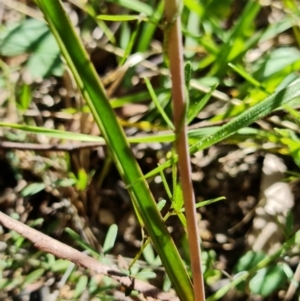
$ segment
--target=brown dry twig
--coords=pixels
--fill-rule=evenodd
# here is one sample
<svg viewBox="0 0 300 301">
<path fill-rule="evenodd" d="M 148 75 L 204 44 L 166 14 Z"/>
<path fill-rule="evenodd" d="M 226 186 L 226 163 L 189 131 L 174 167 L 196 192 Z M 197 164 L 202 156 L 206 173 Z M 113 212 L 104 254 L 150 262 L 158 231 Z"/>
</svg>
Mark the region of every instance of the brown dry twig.
<svg viewBox="0 0 300 301">
<path fill-rule="evenodd" d="M 165 15 L 169 27 L 165 31 L 166 49 L 169 61 L 172 84 L 173 114 L 174 123 L 175 127 L 176 139 L 175 143 L 178 156 L 178 165 L 186 214 L 187 230 L 193 279 L 194 301 L 205 301 L 205 293 L 201 261 L 201 254 L 199 236 L 200 238 L 197 222 L 195 202 L 191 173 L 191 168 L 186 121 L 187 98 L 185 94 L 184 66 L 181 27 L 181 19 L 180 17 L 182 1 L 172 1 L 165 1 Z"/>
<path fill-rule="evenodd" d="M 0 211 L 0 223 L 7 228 L 15 231 L 31 241 L 34 245 L 36 247 L 41 250 L 52 254 L 60 258 L 69 260 L 75 264 L 89 269 L 99 274 L 102 274 L 110 277 L 129 289 L 138 291 L 142 293 L 147 297 L 151 297 L 160 300 L 180 301 L 177 297 L 170 293 L 162 292 L 154 286 L 150 284 L 126 275 L 117 269 L 108 266 L 101 263 L 97 260 L 85 254 L 42 233 L 18 221 L 13 219 Z"/>
</svg>

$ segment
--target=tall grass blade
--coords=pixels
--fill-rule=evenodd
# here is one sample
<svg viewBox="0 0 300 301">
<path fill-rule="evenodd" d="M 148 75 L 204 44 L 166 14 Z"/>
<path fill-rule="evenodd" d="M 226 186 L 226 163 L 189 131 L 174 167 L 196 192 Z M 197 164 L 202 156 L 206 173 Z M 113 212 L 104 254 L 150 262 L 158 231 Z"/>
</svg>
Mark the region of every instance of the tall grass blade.
<svg viewBox="0 0 300 301">
<path fill-rule="evenodd" d="M 180 256 L 158 210 L 154 199 L 145 180 L 138 181 L 143 175 L 131 150 L 125 136 L 124 132 L 117 121 L 115 114 L 109 103 L 103 87 L 99 80 L 95 69 L 90 61 L 86 52 L 67 16 L 60 1 L 56 0 L 37 0 L 38 5 L 44 14 L 45 18 L 61 49 L 63 55 L 72 73 L 83 96 L 90 108 L 105 140 L 110 149 L 114 161 L 120 174 L 129 188 L 129 192 L 138 215 L 142 218 L 145 227 L 154 245 L 179 296 L 183 300 L 192 300 L 193 292 L 191 283 Z M 138 4 L 148 8 L 147 4 L 135 0 Z M 126 3 L 133 3 L 132 0 Z"/>
</svg>

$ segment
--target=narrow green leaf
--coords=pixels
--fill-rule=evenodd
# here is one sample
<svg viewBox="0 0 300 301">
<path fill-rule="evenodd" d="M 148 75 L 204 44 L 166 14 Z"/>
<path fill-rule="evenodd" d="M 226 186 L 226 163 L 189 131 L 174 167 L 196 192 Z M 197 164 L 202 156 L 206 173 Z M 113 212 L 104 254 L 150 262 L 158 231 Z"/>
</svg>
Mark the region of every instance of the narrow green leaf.
<svg viewBox="0 0 300 301">
<path fill-rule="evenodd" d="M 175 212 L 179 212 L 182 208 L 184 203 L 183 194 L 181 184 L 178 182 L 177 182 L 174 193 L 172 203 L 172 208 L 173 208 Z"/>
<path fill-rule="evenodd" d="M 192 104 L 190 101 L 189 106 L 188 115 L 187 119 L 187 123 L 190 124 L 193 120 L 193 119 L 197 117 L 197 116 L 205 106 L 211 97 L 213 93 L 216 89 L 218 85 L 219 84 L 214 84 L 216 85 L 213 85 L 210 91 L 204 95 L 204 97 L 197 102 L 198 103 Z"/>
<path fill-rule="evenodd" d="M 214 65 L 211 69 L 210 74 L 212 75 L 218 73 L 221 77 L 226 72 L 227 68 L 227 64 L 234 59 L 239 55 L 245 51 L 245 40 L 248 32 L 249 35 L 249 29 L 251 32 L 253 21 L 260 9 L 260 3 L 254 1 L 250 1 L 246 3 L 242 12 L 239 16 L 229 34 L 225 43 L 220 47 L 219 52 L 217 57 L 214 61 Z"/>
<path fill-rule="evenodd" d="M 32 183 L 27 186 L 21 191 L 21 195 L 24 197 L 25 197 L 36 194 L 46 188 L 44 183 Z"/>
<path fill-rule="evenodd" d="M 170 200 L 172 200 L 172 196 L 173 197 L 169 186 L 165 176 L 162 170 L 160 173 L 160 174 L 163 184 L 165 190 Z"/>
<path fill-rule="evenodd" d="M 74 185 L 75 183 L 76 185 L 76 180 L 74 179 L 68 178 L 64 178 L 66 179 L 61 179 L 56 181 L 55 184 L 56 185 L 59 187 L 69 187 Z"/>
<path fill-rule="evenodd" d="M 156 20 L 161 20 L 162 16 L 163 16 L 164 2 L 163 0 L 160 0 L 155 10 L 151 16 L 151 22 L 147 22 L 142 24 L 141 35 L 140 33 L 139 38 L 137 41 L 136 51 L 139 52 L 145 52 L 149 47 L 154 34 L 155 33 L 159 23 L 160 22 Z"/>
<path fill-rule="evenodd" d="M 25 277 L 24 284 L 27 285 L 25 284 L 30 284 L 36 281 L 37 280 L 39 280 L 45 272 L 45 270 L 43 269 L 38 269 L 30 273 Z"/>
<path fill-rule="evenodd" d="M 153 249 L 151 245 L 152 244 L 148 244 L 143 250 L 143 254 L 144 258 L 149 265 L 152 265 L 155 259 L 155 257 Z"/>
<path fill-rule="evenodd" d="M 155 272 L 148 270 L 149 271 L 144 271 L 144 270 L 135 275 L 136 278 L 141 279 L 153 279 L 157 277 L 156 273 L 153 273 Z"/>
<path fill-rule="evenodd" d="M 43 224 L 44 220 L 43 218 L 40 218 L 33 220 L 29 222 L 28 221 L 28 226 L 33 227 L 39 226 Z"/>
<path fill-rule="evenodd" d="M 0 122 L 0 126 L 12 128 L 17 129 L 24 131 L 38 134 L 42 134 L 48 136 L 61 139 L 78 141 L 85 142 L 94 142 L 101 143 L 105 144 L 105 140 L 101 137 L 83 134 L 53 129 L 42 128 L 40 127 Z M 165 142 L 173 142 L 175 138 L 175 134 L 171 131 L 150 135 L 138 136 L 132 137 L 128 137 L 128 142 L 133 143 L 142 143 Z M 188 132 L 189 137 L 193 140 L 197 139 L 197 140 L 215 132 L 220 127 L 207 127 L 205 128 L 195 129 Z"/>
<path fill-rule="evenodd" d="M 136 25 L 134 29 L 131 33 L 130 39 L 123 55 L 121 60 L 119 64 L 119 66 L 121 66 L 125 63 L 129 56 L 133 48 L 136 43 L 136 41 L 138 34 L 141 22 L 141 20 L 139 20 Z"/>
<path fill-rule="evenodd" d="M 294 219 L 292 211 L 289 210 L 286 217 L 285 230 L 285 235 L 288 239 L 290 237 L 294 229 Z"/>
<path fill-rule="evenodd" d="M 185 65 L 184 67 L 185 83 L 185 85 L 188 92 L 190 88 L 191 75 L 192 69 L 191 62 L 188 61 Z"/>
<path fill-rule="evenodd" d="M 150 99 L 152 97 L 151 96 L 148 91 L 144 91 L 142 92 L 136 93 L 132 95 L 128 95 L 116 98 L 110 100 L 110 103 L 113 108 L 118 108 L 123 106 L 129 103 L 133 103 L 146 101 Z M 159 89 L 155 89 L 155 94 L 158 95 L 164 92 L 168 92 L 169 90 L 170 89 L 162 88 L 157 88 Z"/>
<path fill-rule="evenodd" d="M 222 200 L 224 200 L 227 198 L 223 197 L 219 197 L 214 199 L 203 201 L 196 203 L 196 208 L 199 208 L 204 207 L 208 205 L 212 204 L 216 202 L 218 202 Z M 184 212 L 185 210 L 185 208 L 183 208 L 179 211 Z"/>
<path fill-rule="evenodd" d="M 157 203 L 157 207 L 160 212 L 165 206 L 167 201 L 163 199 L 161 200 Z"/>
<path fill-rule="evenodd" d="M 238 73 L 240 75 L 250 83 L 256 87 L 260 89 L 267 94 L 270 94 L 261 83 L 262 82 L 257 81 L 254 77 L 241 67 L 239 66 L 237 66 L 231 63 L 229 63 L 228 66 Z"/>
<path fill-rule="evenodd" d="M 83 168 L 80 168 L 78 172 L 78 179 L 76 185 L 77 189 L 80 191 L 84 191 L 86 188 L 88 184 L 88 176 L 86 172 Z"/>
<path fill-rule="evenodd" d="M 70 261 L 62 259 L 57 259 L 53 265 L 51 265 L 51 271 L 54 272 L 65 272 L 72 263 L 70 263 Z"/>
<path fill-rule="evenodd" d="M 71 229 L 67 227 L 64 231 L 69 234 L 71 238 L 80 246 L 85 250 L 92 254 L 94 257 L 99 258 L 99 254 L 93 249 L 84 241 L 83 240 L 78 234 Z"/>
<path fill-rule="evenodd" d="M 87 288 L 88 281 L 88 277 L 86 275 L 82 275 L 79 279 L 76 285 L 73 295 L 74 300 L 79 298 Z"/>
<path fill-rule="evenodd" d="M 21 93 L 19 99 L 19 103 L 20 107 L 22 110 L 26 110 L 28 109 L 31 102 L 31 89 L 30 85 L 24 84 L 23 84 L 21 89 Z"/>
<path fill-rule="evenodd" d="M 151 16 L 153 13 L 153 8 L 149 5 L 144 2 L 136 0 L 108 0 L 108 1 L 127 8 L 140 13 L 144 13 L 148 16 Z"/>
<path fill-rule="evenodd" d="M 242 113 L 238 116 L 234 118 L 229 122 L 218 129 L 212 134 L 208 135 L 195 144 L 190 147 L 190 153 L 193 154 L 199 151 L 207 148 L 229 137 L 235 133 L 239 130 L 251 124 L 255 121 L 260 119 L 267 115 L 276 109 L 292 100 L 300 97 L 300 80 L 296 80 L 293 84 L 282 90 L 271 95 L 261 102 L 255 105 Z M 166 168 L 171 166 L 172 162 L 171 160 L 166 161 L 166 162 L 145 175 L 145 178 L 147 178 L 155 175 Z M 177 156 L 175 156 L 173 160 L 177 161 Z"/>
<path fill-rule="evenodd" d="M 82 134 L 63 131 L 59 130 L 43 128 L 39 127 L 22 125 L 18 124 L 14 124 L 10 123 L 0 122 L 0 126 L 13 128 L 38 134 L 42 134 L 62 139 L 74 140 L 86 142 L 101 142 L 105 143 L 105 141 L 102 137 L 98 137 L 89 135 Z"/>
<path fill-rule="evenodd" d="M 158 99 L 150 82 L 148 78 L 144 78 L 145 83 L 147 87 L 152 99 L 155 104 L 156 107 L 167 124 L 171 130 L 174 130 L 174 126 L 172 122 L 167 115 L 161 105 Z"/>
<path fill-rule="evenodd" d="M 105 240 L 103 246 L 103 253 L 105 254 L 112 250 L 112 247 L 113 249 L 117 237 L 118 227 L 116 224 L 114 224 L 110 226 L 108 232 L 107 232 Z"/>
<path fill-rule="evenodd" d="M 142 17 L 141 15 L 101 15 L 97 16 L 97 19 L 108 21 L 115 21 L 120 22 L 125 21 L 142 20 L 146 21 L 147 19 Z"/>
</svg>

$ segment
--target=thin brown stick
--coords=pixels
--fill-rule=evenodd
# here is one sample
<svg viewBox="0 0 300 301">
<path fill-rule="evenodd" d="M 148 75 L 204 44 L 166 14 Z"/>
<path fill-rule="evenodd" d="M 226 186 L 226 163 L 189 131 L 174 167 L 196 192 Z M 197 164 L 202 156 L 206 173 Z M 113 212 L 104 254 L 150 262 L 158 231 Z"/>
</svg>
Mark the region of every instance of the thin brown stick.
<svg viewBox="0 0 300 301">
<path fill-rule="evenodd" d="M 178 155 L 178 165 L 184 200 L 187 224 L 188 239 L 190 250 L 191 264 L 193 277 L 194 293 L 194 297 L 196 301 L 205 301 L 204 285 L 202 273 L 199 233 L 196 217 L 195 197 L 192 184 L 190 158 L 187 137 L 187 127 L 185 122 L 187 103 L 186 105 L 183 57 L 183 53 L 181 29 L 180 6 L 181 0 L 174 1 L 165 1 L 165 10 L 168 27 L 166 32 L 167 46 L 167 52 L 170 63 L 170 70 L 172 83 L 173 112 L 176 135 L 176 147 Z"/>
<path fill-rule="evenodd" d="M 103 141 L 104 142 L 98 142 L 70 144 L 71 143 L 65 144 L 59 144 L 55 145 L 51 144 L 47 144 L 27 143 L 23 143 L 7 141 L 0 141 L 0 148 L 9 149 L 29 150 L 38 151 L 58 151 L 67 152 L 77 150 L 79 149 L 94 148 L 105 145 L 107 144 Z"/>
<path fill-rule="evenodd" d="M 41 250 L 52 254 L 57 257 L 71 261 L 75 264 L 89 269 L 99 274 L 102 274 L 110 277 L 129 289 L 135 290 L 140 292 L 147 296 L 161 300 L 167 300 L 178 301 L 179 299 L 172 294 L 168 293 L 162 292 L 154 286 L 147 283 L 126 275 L 115 268 L 110 267 L 101 263 L 97 260 L 85 254 L 42 233 L 18 221 L 13 219 L 1 212 L 0 213 L 0 223 L 7 228 L 15 231 L 31 241 L 34 245 L 36 247 Z"/>
</svg>

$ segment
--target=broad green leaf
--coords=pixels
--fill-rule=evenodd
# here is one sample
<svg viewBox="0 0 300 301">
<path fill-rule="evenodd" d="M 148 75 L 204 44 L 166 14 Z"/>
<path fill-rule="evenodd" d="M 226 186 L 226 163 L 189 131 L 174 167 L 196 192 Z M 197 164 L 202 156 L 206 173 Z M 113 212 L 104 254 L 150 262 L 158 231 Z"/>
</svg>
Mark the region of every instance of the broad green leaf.
<svg viewBox="0 0 300 301">
<path fill-rule="evenodd" d="M 235 273 L 238 273 L 243 271 L 247 271 L 249 270 L 258 264 L 262 259 L 266 258 L 267 255 L 265 254 L 266 253 L 260 252 L 249 251 L 239 259 L 234 268 Z"/>
<path fill-rule="evenodd" d="M 251 291 L 255 294 L 262 295 L 260 296 L 266 297 L 270 296 L 274 291 L 282 287 L 285 283 L 287 279 L 286 275 L 280 265 L 275 265 L 259 270 L 257 274 L 250 280 L 249 287 Z"/>
<path fill-rule="evenodd" d="M 54 75 L 59 77 L 63 75 L 64 70 L 64 66 L 60 58 L 60 51 L 58 46 L 54 38 L 50 32 L 44 35 L 36 46 L 28 60 L 26 64 L 26 68 L 34 78 L 44 78 L 50 75 Z"/>
<path fill-rule="evenodd" d="M 34 19 L 26 19 L 21 23 L 12 27 L 7 28 L 5 36 L 4 36 L 0 50 L 0 53 L 5 56 L 13 56 L 25 53 L 31 54 L 26 64 L 26 67 L 33 77 L 43 78 L 51 74 L 58 76 L 61 76 L 64 70 L 62 62 L 60 58 L 60 51 L 57 43 L 45 23 Z"/>
<path fill-rule="evenodd" d="M 21 23 L 12 25 L 5 30 L 0 51 L 3 56 L 14 56 L 22 54 L 27 52 L 30 53 L 35 50 L 35 45 L 39 43 L 40 39 L 46 34 L 50 32 L 46 24 L 46 23 L 33 19 L 26 19 Z"/>
</svg>

